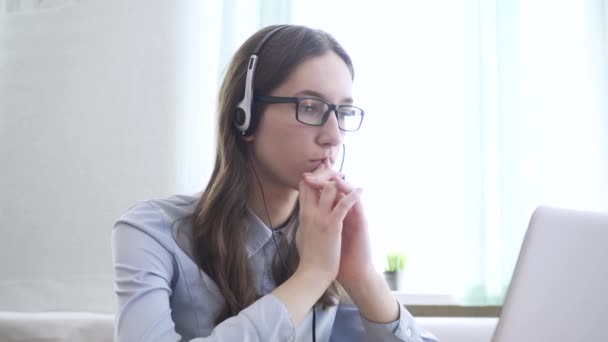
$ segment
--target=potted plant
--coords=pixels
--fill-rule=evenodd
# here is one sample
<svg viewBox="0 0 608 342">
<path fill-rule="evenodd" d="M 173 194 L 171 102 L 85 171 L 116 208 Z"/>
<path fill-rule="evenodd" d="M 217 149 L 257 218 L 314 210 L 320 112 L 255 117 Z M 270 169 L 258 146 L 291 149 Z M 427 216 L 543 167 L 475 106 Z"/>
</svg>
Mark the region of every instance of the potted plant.
<svg viewBox="0 0 608 342">
<path fill-rule="evenodd" d="M 404 252 L 398 251 L 392 251 L 387 254 L 387 263 L 384 274 L 386 280 L 391 290 L 395 291 L 403 289 L 404 283 L 404 271 L 406 263 L 406 256 Z"/>
</svg>

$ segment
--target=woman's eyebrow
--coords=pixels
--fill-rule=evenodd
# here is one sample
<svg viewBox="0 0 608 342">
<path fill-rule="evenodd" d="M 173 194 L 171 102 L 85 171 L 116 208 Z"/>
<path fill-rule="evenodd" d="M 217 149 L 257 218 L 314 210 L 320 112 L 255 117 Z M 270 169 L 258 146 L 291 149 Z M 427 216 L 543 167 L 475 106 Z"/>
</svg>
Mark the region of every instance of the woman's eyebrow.
<svg viewBox="0 0 608 342">
<path fill-rule="evenodd" d="M 327 97 L 320 93 L 316 91 L 306 89 L 308 90 L 303 90 L 298 92 L 294 95 L 297 95 L 295 96 L 302 95 L 310 96 L 322 99 L 328 101 Z M 343 104 L 344 103 L 352 104 L 353 103 L 353 99 L 351 97 L 347 97 L 342 99 L 339 103 Z"/>
</svg>

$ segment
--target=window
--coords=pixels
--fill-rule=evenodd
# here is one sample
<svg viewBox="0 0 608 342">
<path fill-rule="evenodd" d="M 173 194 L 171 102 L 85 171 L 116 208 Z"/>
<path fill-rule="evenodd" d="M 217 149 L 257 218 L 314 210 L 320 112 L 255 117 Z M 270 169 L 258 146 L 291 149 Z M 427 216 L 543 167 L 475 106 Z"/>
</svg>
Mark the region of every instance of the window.
<svg viewBox="0 0 608 342">
<path fill-rule="evenodd" d="M 344 170 L 350 180 L 364 188 L 364 198 L 371 230 L 377 268 L 383 270 L 385 253 L 391 249 L 403 249 L 408 255 L 406 293 L 435 294 L 455 298 L 462 304 L 501 304 L 531 212 L 539 205 L 608 211 L 608 91 L 606 12 L 601 2 L 499 1 L 478 0 L 417 2 L 292 0 L 292 23 L 325 29 L 342 43 L 353 59 L 355 66 L 355 104 L 367 110 L 362 130 L 346 137 L 347 152 Z"/>
</svg>

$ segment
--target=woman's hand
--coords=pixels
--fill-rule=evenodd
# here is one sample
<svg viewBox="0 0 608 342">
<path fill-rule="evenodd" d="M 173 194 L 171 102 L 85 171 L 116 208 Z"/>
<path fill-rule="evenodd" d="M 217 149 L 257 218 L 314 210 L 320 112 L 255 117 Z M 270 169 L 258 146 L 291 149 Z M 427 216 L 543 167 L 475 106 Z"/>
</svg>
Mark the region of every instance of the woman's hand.
<svg viewBox="0 0 608 342">
<path fill-rule="evenodd" d="M 360 198 L 360 191 L 354 191 L 336 201 L 338 193 L 335 186 L 324 187 L 320 194 L 302 180 L 299 185 L 299 193 L 300 209 L 299 214 L 300 226 L 296 234 L 296 243 L 300 259 L 299 267 L 292 276 L 271 292 L 284 303 L 294 325 L 298 326 L 314 304 L 323 294 L 329 286 L 336 278 L 340 265 L 341 237 L 344 217 Z"/>
<path fill-rule="evenodd" d="M 381 275 L 375 271 L 372 260 L 367 221 L 365 217 L 361 201 L 357 200 L 344 217 L 341 233 L 341 243 L 339 269 L 337 279 L 348 293 L 362 315 L 371 321 L 381 323 L 393 322 L 399 318 L 399 305 Z M 336 193 L 335 201 L 340 201 L 354 193 L 360 193 L 361 189 L 357 189 L 342 179 L 342 175 L 331 169 L 330 164 L 326 164 L 316 169 L 313 173 L 305 174 L 304 180 L 314 192 L 308 192 L 306 196 L 317 195 L 322 188 L 320 197 L 328 189 L 334 188 Z"/>
<path fill-rule="evenodd" d="M 337 279 L 346 289 L 362 282 L 366 282 L 377 274 L 374 268 L 372 258 L 371 247 L 368 230 L 368 226 L 361 201 L 359 199 L 350 209 L 344 217 L 343 224 L 343 228 L 341 232 L 341 240 L 340 261 Z M 318 196 L 319 190 L 322 194 L 326 191 L 336 192 L 335 201 L 338 201 L 354 192 L 361 192 L 360 188 L 356 188 L 342 179 L 342 175 L 336 171 L 332 170 L 328 162 L 318 168 L 312 173 L 305 174 L 304 180 L 309 187 L 316 190 L 314 193 L 308 193 L 308 196 L 314 195 Z"/>
<path fill-rule="evenodd" d="M 296 244 L 299 252 L 300 260 L 298 271 L 315 274 L 322 281 L 326 281 L 328 286 L 338 275 L 341 268 L 342 235 L 343 223 L 348 212 L 358 203 L 361 193 L 360 189 L 351 191 L 347 194 L 342 194 L 334 184 L 327 184 L 314 188 L 307 182 L 301 181 L 299 185 L 299 195 L 300 209 L 299 214 L 300 226 L 296 234 Z"/>
</svg>

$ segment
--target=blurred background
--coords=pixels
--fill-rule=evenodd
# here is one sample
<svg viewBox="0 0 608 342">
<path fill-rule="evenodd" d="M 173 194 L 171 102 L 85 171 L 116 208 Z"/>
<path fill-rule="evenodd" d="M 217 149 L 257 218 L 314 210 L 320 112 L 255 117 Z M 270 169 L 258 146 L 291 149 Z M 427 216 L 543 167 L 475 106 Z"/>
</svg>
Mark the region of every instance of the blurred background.
<svg viewBox="0 0 608 342">
<path fill-rule="evenodd" d="M 113 223 L 137 200 L 201 192 L 212 170 L 215 150 L 215 111 L 218 88 L 229 59 L 242 42 L 261 27 L 281 23 L 295 23 L 323 29 L 335 36 L 352 56 L 355 67 L 355 103 L 367 111 L 361 131 L 347 136 L 344 170 L 350 181 L 363 187 L 377 269 L 383 272 L 388 251 L 403 250 L 407 255 L 405 294 L 424 298 L 420 304 L 501 305 L 532 210 L 541 205 L 608 212 L 608 0 L 433 0 L 429 1 L 265 0 L 144 1 L 140 0 L 0 0 L 0 311 L 84 311 L 109 313 L 114 311 L 110 238 Z"/>
</svg>

